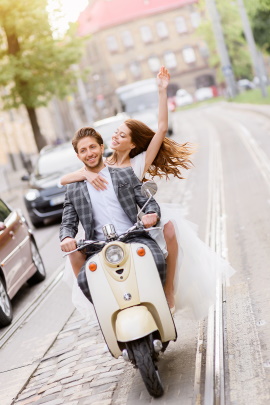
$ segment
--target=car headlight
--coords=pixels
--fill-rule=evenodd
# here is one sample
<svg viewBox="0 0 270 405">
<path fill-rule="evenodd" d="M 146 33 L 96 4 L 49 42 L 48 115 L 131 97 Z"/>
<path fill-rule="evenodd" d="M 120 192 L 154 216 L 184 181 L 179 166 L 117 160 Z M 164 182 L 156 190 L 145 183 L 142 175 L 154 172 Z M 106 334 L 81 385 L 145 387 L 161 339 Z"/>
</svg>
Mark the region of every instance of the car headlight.
<svg viewBox="0 0 270 405">
<path fill-rule="evenodd" d="M 26 200 L 30 201 L 34 201 L 36 199 L 40 196 L 40 192 L 36 189 L 30 189 L 26 194 L 25 196 Z"/>
<path fill-rule="evenodd" d="M 114 264 L 120 263 L 123 260 L 124 256 L 124 252 L 122 248 L 117 245 L 111 245 L 106 249 L 105 256 L 108 262 Z"/>
</svg>

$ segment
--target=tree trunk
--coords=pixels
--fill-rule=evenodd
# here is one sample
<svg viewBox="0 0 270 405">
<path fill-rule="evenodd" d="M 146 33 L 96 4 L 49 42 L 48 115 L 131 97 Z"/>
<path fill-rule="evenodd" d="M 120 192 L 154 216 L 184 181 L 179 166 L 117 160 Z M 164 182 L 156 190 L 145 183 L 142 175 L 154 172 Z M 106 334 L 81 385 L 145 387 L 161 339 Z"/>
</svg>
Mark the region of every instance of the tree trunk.
<svg viewBox="0 0 270 405">
<path fill-rule="evenodd" d="M 31 108 L 26 106 L 26 107 L 32 128 L 36 144 L 39 151 L 47 144 L 45 139 L 43 135 L 41 134 L 37 118 L 35 109 L 31 107 Z M 4 25 L 4 30 L 6 34 L 8 46 L 8 53 L 11 55 L 15 55 L 15 57 L 20 50 L 20 46 L 17 35 L 16 36 L 15 29 L 13 31 L 9 32 L 8 28 Z M 18 82 L 21 86 L 22 84 L 26 86 L 27 86 L 27 83 L 22 83 L 22 81 L 18 79 Z M 15 84 L 17 81 L 15 76 L 15 78 Z M 23 101 L 23 96 L 22 99 Z"/>
<path fill-rule="evenodd" d="M 40 129 L 37 118 L 36 111 L 34 108 L 30 107 L 26 107 L 31 124 L 35 140 L 37 147 L 39 151 L 47 144 L 45 139 L 43 135 L 41 134 Z"/>
</svg>

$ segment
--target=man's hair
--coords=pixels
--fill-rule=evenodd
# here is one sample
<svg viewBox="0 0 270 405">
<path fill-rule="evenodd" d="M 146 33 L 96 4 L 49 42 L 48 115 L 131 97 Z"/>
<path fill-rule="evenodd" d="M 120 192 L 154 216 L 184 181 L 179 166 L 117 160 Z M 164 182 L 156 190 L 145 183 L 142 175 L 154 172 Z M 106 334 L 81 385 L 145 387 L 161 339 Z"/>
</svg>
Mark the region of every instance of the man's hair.
<svg viewBox="0 0 270 405">
<path fill-rule="evenodd" d="M 86 137 L 92 137 L 96 140 L 99 145 L 103 145 L 103 140 L 101 136 L 94 128 L 90 127 L 83 127 L 76 132 L 72 140 L 72 144 L 74 149 L 77 154 L 78 152 L 78 147 L 77 149 L 78 142 L 82 139 Z"/>
</svg>

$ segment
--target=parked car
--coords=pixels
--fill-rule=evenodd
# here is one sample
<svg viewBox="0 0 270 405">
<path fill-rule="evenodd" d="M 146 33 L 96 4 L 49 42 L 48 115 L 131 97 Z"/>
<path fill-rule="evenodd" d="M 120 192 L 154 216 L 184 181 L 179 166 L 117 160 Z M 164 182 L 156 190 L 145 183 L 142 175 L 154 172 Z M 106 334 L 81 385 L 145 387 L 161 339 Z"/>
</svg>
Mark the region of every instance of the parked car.
<svg viewBox="0 0 270 405">
<path fill-rule="evenodd" d="M 35 227 L 39 227 L 43 225 L 45 220 L 61 218 L 63 209 L 63 205 L 66 187 L 61 186 L 60 179 L 64 174 L 77 170 L 82 167 L 82 163 L 77 157 L 71 144 L 72 143 L 64 143 L 59 146 L 45 147 L 41 152 L 34 169 L 33 173 L 29 176 L 23 176 L 22 180 L 28 180 L 30 187 L 23 198 L 32 223 Z"/>
<path fill-rule="evenodd" d="M 259 87 L 260 85 L 260 81 L 259 77 L 255 76 L 254 77 L 252 82 L 254 83 L 255 87 Z M 262 75 L 262 79 L 265 85 L 268 85 L 269 84 L 269 80 L 267 76 L 266 75 Z"/>
<path fill-rule="evenodd" d="M 202 87 L 204 88 L 200 88 L 195 91 L 195 97 L 196 101 L 202 101 L 213 98 L 214 96 L 212 87 Z"/>
<path fill-rule="evenodd" d="M 117 115 L 110 117 L 94 122 L 93 127 L 97 132 L 99 132 L 103 139 L 104 143 L 104 156 L 107 157 L 111 155 L 113 151 L 109 148 L 111 138 L 116 129 L 127 119 L 131 117 L 130 116 L 124 113 L 118 113 Z"/>
<path fill-rule="evenodd" d="M 192 104 L 194 100 L 193 101 L 193 96 L 184 89 L 179 89 L 176 93 L 176 98 L 175 96 L 176 104 L 176 105 L 181 107 L 184 106 Z"/>
<path fill-rule="evenodd" d="M 45 268 L 32 232 L 27 223 L 25 218 L 19 210 L 14 210 L 0 198 L 0 327 L 6 326 L 11 323 L 13 315 L 11 300 L 26 281 L 31 285 L 38 283 L 44 280 L 46 276 Z"/>
<path fill-rule="evenodd" d="M 257 87 L 256 86 L 252 81 L 251 81 L 247 79 L 240 79 L 242 80 L 238 80 L 237 85 L 238 85 L 238 89 L 241 91 L 251 90 Z"/>
<path fill-rule="evenodd" d="M 168 111 L 173 112 L 175 111 L 176 107 L 176 97 L 174 96 L 170 97 L 168 97 Z"/>
</svg>

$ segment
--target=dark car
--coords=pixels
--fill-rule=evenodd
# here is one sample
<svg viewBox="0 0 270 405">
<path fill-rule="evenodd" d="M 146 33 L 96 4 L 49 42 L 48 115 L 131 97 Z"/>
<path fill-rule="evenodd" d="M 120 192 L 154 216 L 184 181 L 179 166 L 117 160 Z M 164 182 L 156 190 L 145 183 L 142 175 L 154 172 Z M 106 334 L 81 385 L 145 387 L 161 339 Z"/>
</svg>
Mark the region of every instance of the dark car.
<svg viewBox="0 0 270 405">
<path fill-rule="evenodd" d="M 66 187 L 61 186 L 60 181 L 61 177 L 65 174 L 77 170 L 82 167 L 82 164 L 77 157 L 71 144 L 69 143 L 65 143 L 60 145 L 51 147 L 45 147 L 41 152 L 33 172 L 30 177 L 24 176 L 23 180 L 29 180 L 29 185 L 30 187 L 24 197 L 25 204 L 29 214 L 32 224 L 36 227 L 43 226 L 45 219 L 56 219 L 61 218 L 63 209 L 64 198 Z"/>
<path fill-rule="evenodd" d="M 0 198 L 0 327 L 3 327 L 11 323 L 13 315 L 12 310 L 11 300 L 26 281 L 31 285 L 38 283 L 45 279 L 46 273 L 34 236 L 23 215 L 18 211 L 11 208 Z"/>
</svg>

